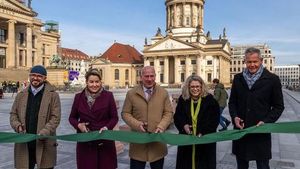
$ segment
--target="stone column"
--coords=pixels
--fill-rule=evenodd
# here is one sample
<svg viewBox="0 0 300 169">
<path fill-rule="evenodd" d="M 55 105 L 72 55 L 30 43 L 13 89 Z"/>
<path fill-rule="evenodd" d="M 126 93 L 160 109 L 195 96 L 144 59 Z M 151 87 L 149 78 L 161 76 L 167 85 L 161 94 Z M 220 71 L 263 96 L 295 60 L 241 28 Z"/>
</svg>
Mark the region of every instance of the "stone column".
<svg viewBox="0 0 300 169">
<path fill-rule="evenodd" d="M 191 27 L 197 27 L 194 25 L 196 25 L 194 21 L 194 13 L 195 15 L 194 6 L 196 4 L 192 3 L 191 6 Z"/>
<path fill-rule="evenodd" d="M 170 11 L 171 13 L 170 8 L 170 7 L 168 4 L 167 9 L 167 30 L 171 29 L 170 28 L 171 16 Z"/>
<path fill-rule="evenodd" d="M 196 63 L 197 65 L 197 75 L 200 76 L 201 76 L 201 63 L 202 59 L 201 61 L 201 55 L 200 55 L 198 56 L 197 57 Z"/>
<path fill-rule="evenodd" d="M 201 7 L 201 17 L 200 15 L 201 19 L 201 23 L 200 21 L 201 25 L 201 28 L 203 28 L 203 23 L 204 11 L 203 4 Z"/>
<path fill-rule="evenodd" d="M 26 27 L 26 46 L 27 50 L 26 51 L 27 63 L 25 65 L 28 67 L 32 67 L 32 25 L 30 24 L 29 23 Z"/>
<path fill-rule="evenodd" d="M 145 58 L 144 62 L 144 66 L 150 66 L 150 64 L 149 57 L 147 58 Z"/>
<path fill-rule="evenodd" d="M 186 3 L 182 3 L 182 22 L 181 20 L 182 25 L 180 26 L 186 27 L 187 25 L 185 17 L 186 17 L 185 11 L 185 7 Z"/>
<path fill-rule="evenodd" d="M 155 81 L 158 82 L 160 82 L 160 75 L 158 69 L 159 71 L 159 58 L 157 57 L 155 58 L 154 59 L 154 66 L 156 77 Z"/>
<path fill-rule="evenodd" d="M 181 83 L 180 82 L 179 66 L 180 62 L 179 64 L 180 60 L 178 56 L 173 56 L 175 57 L 174 61 L 175 67 L 174 65 L 175 68 L 174 73 L 175 77 L 174 78 L 175 84 Z"/>
<path fill-rule="evenodd" d="M 177 23 L 177 6 L 175 3 L 173 7 L 174 7 L 174 20 L 173 27 L 177 27 L 178 26 Z"/>
<path fill-rule="evenodd" d="M 169 84 L 169 61 L 168 56 L 165 56 L 164 61 L 164 83 Z"/>
<path fill-rule="evenodd" d="M 190 56 L 187 55 L 185 61 L 185 78 L 186 78 L 190 75 L 190 71 L 191 61 Z"/>
<path fill-rule="evenodd" d="M 14 20 L 9 20 L 8 23 L 8 44 L 6 62 L 6 67 L 9 68 L 17 67 L 16 62 L 17 64 L 16 51 L 16 46 L 15 25 L 17 22 Z"/>
<path fill-rule="evenodd" d="M 217 58 L 216 57 L 218 56 L 213 56 L 213 72 L 212 79 L 217 78 Z"/>
<path fill-rule="evenodd" d="M 199 5 L 198 18 L 198 24 L 200 27 L 201 29 L 203 25 L 202 24 L 202 7 L 203 6 Z"/>
</svg>

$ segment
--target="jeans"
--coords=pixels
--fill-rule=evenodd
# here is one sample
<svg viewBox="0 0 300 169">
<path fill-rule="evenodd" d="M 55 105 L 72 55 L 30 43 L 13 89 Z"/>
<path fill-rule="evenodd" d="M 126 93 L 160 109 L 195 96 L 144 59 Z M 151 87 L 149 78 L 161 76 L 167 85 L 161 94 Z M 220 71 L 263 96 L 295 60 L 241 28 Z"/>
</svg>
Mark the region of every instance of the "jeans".
<svg viewBox="0 0 300 169">
<path fill-rule="evenodd" d="M 146 163 L 145 161 L 140 161 L 132 159 L 130 159 L 130 169 L 145 169 Z M 163 157 L 162 159 L 160 159 L 156 161 L 150 163 L 151 169 L 163 169 L 164 159 Z"/>
<path fill-rule="evenodd" d="M 220 118 L 219 123 L 222 127 L 224 129 L 228 128 L 227 127 L 226 123 L 227 123 L 231 122 L 223 116 L 222 117 L 222 113 L 225 108 L 224 107 L 220 107 L 220 113 L 219 111 L 220 115 Z"/>
</svg>

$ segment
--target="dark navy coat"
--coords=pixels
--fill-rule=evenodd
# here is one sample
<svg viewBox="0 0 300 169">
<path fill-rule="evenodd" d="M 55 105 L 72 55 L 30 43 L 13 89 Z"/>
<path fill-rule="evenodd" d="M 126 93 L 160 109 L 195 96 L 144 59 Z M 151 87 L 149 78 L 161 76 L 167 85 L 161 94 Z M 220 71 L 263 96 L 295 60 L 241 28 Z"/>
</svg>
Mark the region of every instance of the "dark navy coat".
<svg viewBox="0 0 300 169">
<path fill-rule="evenodd" d="M 245 129 L 246 128 L 256 125 L 259 121 L 263 121 L 265 123 L 272 123 L 276 122 L 281 115 L 284 109 L 283 97 L 281 84 L 279 78 L 274 74 L 269 72 L 268 70 L 264 69 L 262 74 L 260 78 L 255 82 L 250 90 L 244 78 L 242 73 L 235 75 L 232 86 L 229 102 L 229 111 L 234 125 L 234 118 L 238 117 L 244 120 Z M 266 160 L 272 158 L 271 151 L 271 134 L 250 134 L 238 140 L 233 141 L 233 145 L 232 149 L 234 154 L 238 157 L 242 159 L 249 160 Z"/>
</svg>

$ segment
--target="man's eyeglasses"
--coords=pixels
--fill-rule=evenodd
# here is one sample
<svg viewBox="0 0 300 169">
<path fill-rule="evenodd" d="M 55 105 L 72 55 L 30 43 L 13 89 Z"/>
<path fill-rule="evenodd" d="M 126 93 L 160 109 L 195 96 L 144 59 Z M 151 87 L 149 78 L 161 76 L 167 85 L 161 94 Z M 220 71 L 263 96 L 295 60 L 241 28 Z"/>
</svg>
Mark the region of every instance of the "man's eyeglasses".
<svg viewBox="0 0 300 169">
<path fill-rule="evenodd" d="M 32 73 L 28 75 L 32 78 L 37 78 L 41 79 L 45 76 L 43 75 L 38 74 Z"/>
</svg>

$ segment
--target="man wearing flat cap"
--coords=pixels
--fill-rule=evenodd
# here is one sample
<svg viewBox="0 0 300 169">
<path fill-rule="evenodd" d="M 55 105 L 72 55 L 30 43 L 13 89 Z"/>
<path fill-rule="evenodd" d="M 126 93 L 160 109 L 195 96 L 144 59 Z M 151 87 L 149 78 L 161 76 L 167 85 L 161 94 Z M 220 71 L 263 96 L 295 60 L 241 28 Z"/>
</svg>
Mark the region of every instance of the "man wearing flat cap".
<svg viewBox="0 0 300 169">
<path fill-rule="evenodd" d="M 46 69 L 40 65 L 35 65 L 29 72 L 30 85 L 27 87 L 17 95 L 13 104 L 10 114 L 10 123 L 13 129 L 18 133 L 28 133 L 46 136 L 52 136 L 56 135 L 56 129 L 59 124 L 61 116 L 61 108 L 59 95 L 55 91 L 54 87 L 50 83 L 46 81 L 47 75 Z M 36 164 L 38 169 L 49 169 L 54 168 L 56 161 L 56 150 L 57 144 L 55 139 L 40 139 L 25 143 L 16 143 L 14 153 L 15 161 L 15 168 L 20 169 L 34 169 Z"/>
</svg>

